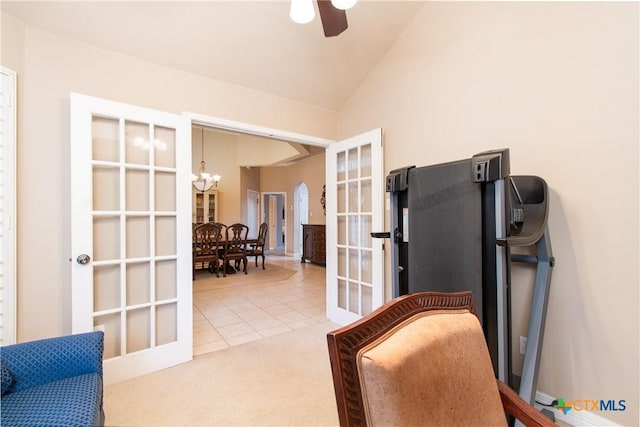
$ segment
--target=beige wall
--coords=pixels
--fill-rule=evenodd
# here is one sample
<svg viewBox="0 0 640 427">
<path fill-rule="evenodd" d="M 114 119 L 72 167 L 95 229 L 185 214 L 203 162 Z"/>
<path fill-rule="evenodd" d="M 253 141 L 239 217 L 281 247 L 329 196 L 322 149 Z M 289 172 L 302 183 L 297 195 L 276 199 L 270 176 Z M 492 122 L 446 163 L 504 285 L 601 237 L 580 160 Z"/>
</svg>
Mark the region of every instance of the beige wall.
<svg viewBox="0 0 640 427">
<path fill-rule="evenodd" d="M 218 221 L 228 225 L 238 222 L 241 217 L 241 195 L 240 190 L 241 178 L 240 169 L 237 165 L 236 156 L 237 152 L 236 147 L 237 143 L 236 136 L 228 133 L 214 132 L 204 129 L 204 155 L 206 172 L 212 175 L 217 174 L 222 177 L 217 187 L 219 199 L 218 203 Z M 202 128 L 195 126 L 192 130 L 192 172 L 196 174 L 200 167 L 202 149 L 201 148 Z"/>
<path fill-rule="evenodd" d="M 639 27 L 638 3 L 590 3 L 428 2 L 342 109 L 338 118 L 338 138 L 343 138 L 381 125 L 385 133 L 385 171 L 411 164 L 420 166 L 469 157 L 486 149 L 510 147 L 512 173 L 541 175 L 550 185 L 550 231 L 557 264 L 554 268 L 538 390 L 567 399 L 626 399 L 627 411 L 619 413 L 605 412 L 597 414 L 626 425 L 638 425 L 638 341 L 639 179 L 638 82 Z M 514 272 L 513 285 L 515 308 L 530 298 L 531 272 Z M 516 309 L 515 317 L 526 317 Z M 513 335 L 526 335 L 525 329 Z"/>
<path fill-rule="evenodd" d="M 24 49 L 23 51 L 25 32 L 24 25 L 19 21 L 11 16 L 2 14 L 2 35 L 0 49 L 2 57 L 2 65 L 11 69 L 17 73 L 22 74 L 24 70 Z"/>
<path fill-rule="evenodd" d="M 321 187 L 324 183 L 324 155 L 317 156 L 309 160 L 301 161 L 290 166 L 268 167 L 254 167 L 248 168 L 237 165 L 245 160 L 244 154 L 251 150 L 260 151 L 261 146 L 271 147 L 273 151 L 280 153 L 285 151 L 278 146 L 290 146 L 285 142 L 262 138 L 248 141 L 246 136 L 206 129 L 204 133 L 204 153 L 207 173 L 223 176 L 218 186 L 219 196 L 219 222 L 229 225 L 238 222 L 247 223 L 247 190 L 279 192 L 287 192 L 288 231 L 287 247 L 289 252 L 293 254 L 293 212 L 288 206 L 293 206 L 295 187 L 302 182 L 315 187 L 310 190 L 310 194 L 317 193 L 317 197 L 310 200 L 310 214 L 322 215 L 321 219 L 310 217 L 310 223 L 324 223 L 325 219 L 320 204 Z M 199 170 L 202 150 L 201 135 L 201 127 L 192 127 L 192 170 L 195 174 Z"/>
<path fill-rule="evenodd" d="M 322 154 L 287 167 L 263 167 L 260 172 L 261 192 L 286 192 L 286 241 L 287 253 L 292 255 L 295 251 L 294 244 L 294 219 L 293 212 L 294 196 L 296 188 L 300 183 L 305 183 L 308 188 L 309 196 L 309 224 L 325 224 L 325 216 L 320 203 L 322 188 L 325 183 L 325 156 Z"/>
<path fill-rule="evenodd" d="M 241 222 L 248 224 L 247 203 L 247 191 L 250 190 L 255 191 L 259 193 L 260 189 L 260 168 L 249 168 L 243 167 L 240 168 L 241 180 L 240 186 L 241 202 Z M 259 230 L 250 230 L 250 236 L 257 236 Z M 260 216 L 260 212 L 258 212 L 258 219 Z M 259 218 L 258 222 L 263 222 Z"/>
<path fill-rule="evenodd" d="M 18 300 L 18 340 L 22 341 L 63 334 L 71 332 L 70 241 L 70 193 L 72 189 L 69 177 L 69 92 L 77 92 L 176 113 L 187 111 L 331 139 L 335 137 L 336 115 L 326 110 L 290 101 L 282 98 L 163 67 L 73 41 L 23 25 L 2 13 L 2 64 L 22 72 L 18 75 L 20 95 L 17 156 L 18 208 L 17 252 Z M 5 43 L 11 41 L 12 54 L 5 57 Z M 221 187 L 223 205 L 228 202 L 223 180 Z"/>
</svg>

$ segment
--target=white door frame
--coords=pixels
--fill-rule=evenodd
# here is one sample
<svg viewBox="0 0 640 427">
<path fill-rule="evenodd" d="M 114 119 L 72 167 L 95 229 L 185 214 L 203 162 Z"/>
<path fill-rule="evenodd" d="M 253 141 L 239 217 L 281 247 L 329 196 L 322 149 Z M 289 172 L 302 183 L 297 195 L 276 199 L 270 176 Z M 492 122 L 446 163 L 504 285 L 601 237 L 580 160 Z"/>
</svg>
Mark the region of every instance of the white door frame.
<svg viewBox="0 0 640 427">
<path fill-rule="evenodd" d="M 291 142 L 322 147 L 325 148 L 337 141 L 334 140 L 296 133 L 278 129 L 255 125 L 196 113 L 188 112 L 182 113 L 191 120 L 191 124 L 210 127 L 225 131 L 235 132 L 250 135 L 273 139 L 285 142 Z"/>
</svg>

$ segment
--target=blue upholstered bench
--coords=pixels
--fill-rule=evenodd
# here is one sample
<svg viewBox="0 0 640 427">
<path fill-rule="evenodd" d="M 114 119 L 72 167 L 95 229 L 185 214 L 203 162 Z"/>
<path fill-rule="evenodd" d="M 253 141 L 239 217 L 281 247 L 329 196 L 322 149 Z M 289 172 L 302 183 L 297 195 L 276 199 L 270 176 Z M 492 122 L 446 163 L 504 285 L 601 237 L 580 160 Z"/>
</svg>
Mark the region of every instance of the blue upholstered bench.
<svg viewBox="0 0 640 427">
<path fill-rule="evenodd" d="M 2 426 L 104 426 L 102 367 L 103 345 L 103 332 L 92 332 L 28 342 L 1 347 L 0 352 L 2 389 L 0 420 Z"/>
</svg>

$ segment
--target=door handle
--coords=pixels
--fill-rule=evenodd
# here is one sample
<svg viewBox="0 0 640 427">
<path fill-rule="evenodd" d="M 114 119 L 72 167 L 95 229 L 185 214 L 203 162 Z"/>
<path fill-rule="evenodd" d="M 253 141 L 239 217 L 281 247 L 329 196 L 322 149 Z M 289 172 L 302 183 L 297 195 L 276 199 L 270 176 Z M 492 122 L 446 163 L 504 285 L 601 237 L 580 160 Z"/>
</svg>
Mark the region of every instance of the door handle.
<svg viewBox="0 0 640 427">
<path fill-rule="evenodd" d="M 80 254 L 77 258 L 76 260 L 78 264 L 84 265 L 90 262 L 90 256 L 86 254 Z"/>
</svg>

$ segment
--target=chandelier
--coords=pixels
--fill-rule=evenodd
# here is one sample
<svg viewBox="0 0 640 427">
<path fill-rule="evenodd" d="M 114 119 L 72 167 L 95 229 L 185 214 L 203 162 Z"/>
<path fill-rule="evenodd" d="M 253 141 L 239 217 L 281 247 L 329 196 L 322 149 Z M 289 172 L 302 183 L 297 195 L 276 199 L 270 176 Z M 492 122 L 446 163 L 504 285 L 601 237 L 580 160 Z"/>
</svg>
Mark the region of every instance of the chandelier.
<svg viewBox="0 0 640 427">
<path fill-rule="evenodd" d="M 198 191 L 205 192 L 209 190 L 213 187 L 217 187 L 220 180 L 221 180 L 221 176 L 217 174 L 212 175 L 206 172 L 205 166 L 204 151 L 204 127 L 201 130 L 201 160 L 199 169 L 198 174 L 192 174 L 192 184 Z"/>
</svg>

